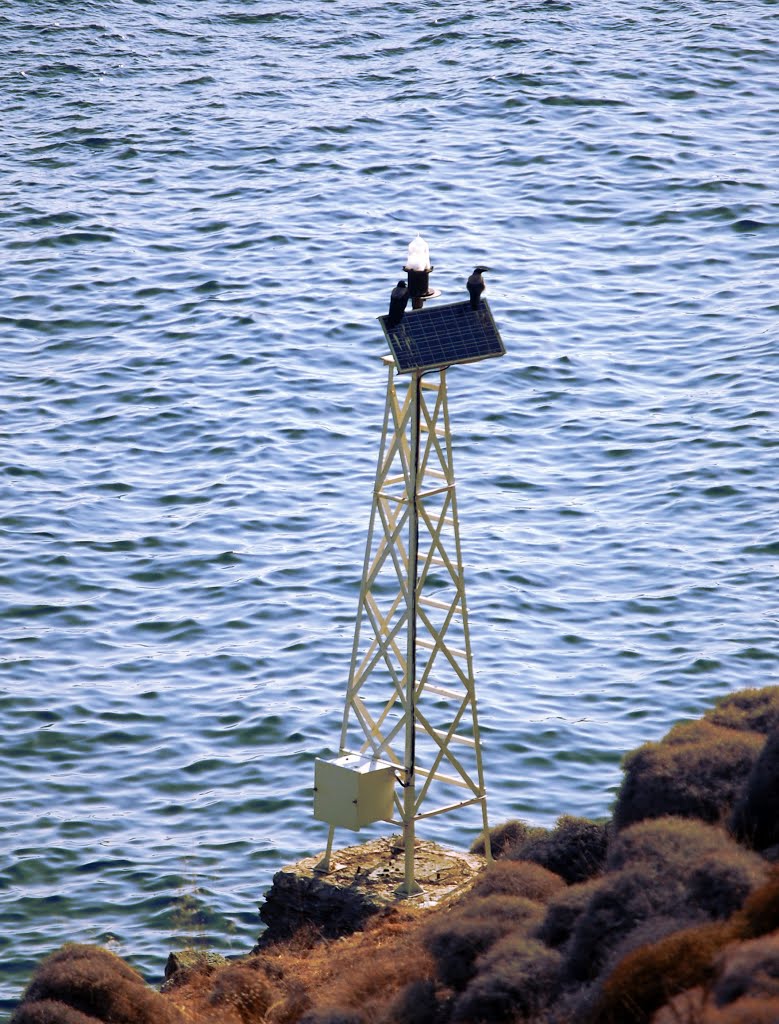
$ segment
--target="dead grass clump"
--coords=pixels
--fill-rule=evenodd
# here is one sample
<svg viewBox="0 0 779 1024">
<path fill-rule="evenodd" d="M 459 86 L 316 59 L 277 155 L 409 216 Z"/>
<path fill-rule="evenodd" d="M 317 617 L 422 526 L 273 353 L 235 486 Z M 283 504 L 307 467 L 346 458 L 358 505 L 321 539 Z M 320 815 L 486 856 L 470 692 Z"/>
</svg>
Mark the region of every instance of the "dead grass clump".
<svg viewBox="0 0 779 1024">
<path fill-rule="evenodd" d="M 458 1024 L 469 1022 L 502 1022 L 526 1020 L 539 1012 L 549 1001 L 558 979 L 561 956 L 538 941 L 521 936 L 511 935 L 498 942 L 488 954 L 480 959 L 477 973 L 454 1005 L 452 1020 Z"/>
<path fill-rule="evenodd" d="M 604 981 L 600 995 L 591 1017 L 591 1024 L 648 1024 L 654 1013 L 666 1004 L 670 998 L 692 987 L 708 982 L 714 973 L 713 959 L 716 955 L 733 936 L 728 926 L 718 923 L 708 923 L 672 933 L 657 942 L 639 947 L 620 960 Z"/>
<path fill-rule="evenodd" d="M 735 914 L 733 920 L 737 935 L 743 939 L 756 938 L 779 929 L 779 867 L 773 867 L 770 871 L 767 881 L 747 897 L 740 911 Z"/>
<path fill-rule="evenodd" d="M 534 862 L 563 878 L 569 885 L 587 880 L 600 872 L 604 865 L 607 849 L 609 828 L 607 824 L 571 816 L 561 816 L 554 829 L 541 835 L 529 836 L 520 843 L 516 844 L 506 853 L 509 858 Z"/>
<path fill-rule="evenodd" d="M 531 825 L 516 819 L 512 819 L 490 830 L 491 853 L 494 858 L 501 858 L 509 851 L 529 839 L 546 833 L 545 829 Z M 470 847 L 470 852 L 481 855 L 485 853 L 484 839 L 482 834 Z"/>
<path fill-rule="evenodd" d="M 469 892 L 468 897 L 485 897 L 494 894 L 523 897 L 537 902 L 546 903 L 557 892 L 565 887 L 565 883 L 561 877 L 537 864 L 527 861 L 504 860 L 491 863 L 479 876 Z"/>
<path fill-rule="evenodd" d="M 264 1015 L 275 1000 L 277 994 L 265 976 L 250 967 L 235 965 L 221 970 L 218 974 L 209 996 L 209 1003 L 213 1006 L 224 1007 L 228 1006 L 235 1010 L 241 1019 L 248 1022 L 259 1018 Z"/>
<path fill-rule="evenodd" d="M 737 1001 L 746 996 L 779 999 L 779 934 L 774 934 L 738 944 L 725 949 L 717 964 L 718 974 L 713 990 L 713 1000 L 720 1007 Z"/>
<path fill-rule="evenodd" d="M 22 1003 L 11 1017 L 10 1024 L 95 1024 L 97 1018 L 86 1015 L 59 1001 L 45 1000 L 34 1003 Z"/>
<path fill-rule="evenodd" d="M 553 948 L 560 948 L 567 944 L 570 939 L 577 921 L 588 905 L 594 893 L 602 884 L 603 879 L 593 879 L 587 882 L 573 885 L 552 897 L 547 907 L 544 918 L 534 932 L 534 936 Z"/>
<path fill-rule="evenodd" d="M 147 986 L 141 976 L 119 958 L 100 947 L 70 944 L 41 963 L 24 996 L 22 1005 L 46 1001 L 59 1002 L 90 1017 L 113 1024 L 179 1024 L 181 1017 L 177 1009 L 159 994 Z"/>
<path fill-rule="evenodd" d="M 779 789 L 779 727 L 767 737 L 768 738 L 754 765 L 734 808 L 731 823 L 732 830 L 738 839 L 757 850 L 765 850 L 779 843 L 779 814 L 777 808 Z"/>
<path fill-rule="evenodd" d="M 627 755 L 624 761 L 624 778 L 618 794 L 614 812 L 614 823 L 619 830 L 644 819 L 673 815 L 715 822 L 726 821 L 764 743 L 763 735 L 726 728 L 704 721 L 695 721 L 675 726 L 663 740 L 646 744 Z"/>
<path fill-rule="evenodd" d="M 763 688 L 751 688 L 738 691 L 721 698 L 703 716 L 704 721 L 728 728 L 761 733 L 766 736 L 771 732 L 779 730 L 779 686 L 771 686 Z"/>
</svg>

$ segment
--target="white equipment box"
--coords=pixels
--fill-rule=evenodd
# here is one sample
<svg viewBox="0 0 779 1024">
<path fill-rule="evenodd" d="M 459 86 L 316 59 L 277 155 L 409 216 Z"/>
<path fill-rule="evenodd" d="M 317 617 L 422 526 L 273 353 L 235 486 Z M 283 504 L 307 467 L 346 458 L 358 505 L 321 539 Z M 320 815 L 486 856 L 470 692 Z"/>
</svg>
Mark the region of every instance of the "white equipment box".
<svg viewBox="0 0 779 1024">
<path fill-rule="evenodd" d="M 315 766 L 314 817 L 331 825 L 357 831 L 363 826 L 381 820 L 392 820 L 396 766 L 364 755 L 348 754 L 329 761 L 316 759 Z"/>
</svg>

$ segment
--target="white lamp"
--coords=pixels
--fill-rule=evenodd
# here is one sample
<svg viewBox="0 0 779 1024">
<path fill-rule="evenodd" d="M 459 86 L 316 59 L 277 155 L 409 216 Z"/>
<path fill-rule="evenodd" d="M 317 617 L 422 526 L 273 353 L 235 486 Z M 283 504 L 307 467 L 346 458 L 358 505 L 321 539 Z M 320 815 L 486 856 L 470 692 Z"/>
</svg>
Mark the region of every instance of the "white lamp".
<svg viewBox="0 0 779 1024">
<path fill-rule="evenodd" d="M 408 245 L 408 255 L 407 262 L 404 268 L 408 276 L 408 285 L 413 308 L 418 309 L 422 307 L 425 298 L 432 296 L 434 292 L 429 286 L 429 275 L 433 268 L 430 263 L 429 247 L 419 233 Z"/>
</svg>

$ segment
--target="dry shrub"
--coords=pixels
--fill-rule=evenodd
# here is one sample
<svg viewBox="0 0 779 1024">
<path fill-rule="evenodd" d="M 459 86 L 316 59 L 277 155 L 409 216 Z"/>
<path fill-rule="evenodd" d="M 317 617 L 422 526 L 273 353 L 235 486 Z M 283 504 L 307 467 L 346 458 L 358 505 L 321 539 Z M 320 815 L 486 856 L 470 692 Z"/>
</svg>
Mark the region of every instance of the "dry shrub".
<svg viewBox="0 0 779 1024">
<path fill-rule="evenodd" d="M 769 997 L 779 1000 L 779 934 L 774 934 L 738 944 L 725 949 L 717 963 L 717 976 L 713 990 L 713 1001 L 719 1006 L 733 1003 L 745 996 L 765 998 Z"/>
<path fill-rule="evenodd" d="M 497 858 L 502 857 L 510 850 L 531 838 L 545 834 L 546 830 L 542 828 L 533 826 L 516 819 L 512 819 L 494 828 L 489 831 L 492 857 Z M 484 839 L 481 835 L 470 847 L 470 852 L 484 855 L 485 849 Z"/>
<path fill-rule="evenodd" d="M 614 812 L 614 823 L 619 830 L 644 819 L 673 815 L 715 822 L 725 821 L 764 744 L 764 737 L 756 732 L 745 732 L 722 727 L 704 720 L 676 725 L 662 741 L 646 744 L 627 755 L 624 761 L 624 778 L 618 794 Z"/>
<path fill-rule="evenodd" d="M 271 1006 L 262 1020 L 264 1024 L 298 1024 L 305 1013 L 310 1010 L 312 1003 L 311 997 L 305 986 L 299 983 L 293 982 L 288 985 L 284 996 Z"/>
<path fill-rule="evenodd" d="M 93 965 L 103 964 L 108 971 L 131 982 L 139 983 L 143 982 L 142 976 L 124 960 L 103 947 L 95 945 L 78 943 L 66 943 L 41 962 L 39 969 L 44 969 L 56 964 L 73 963 L 77 961 L 86 960 Z"/>
<path fill-rule="evenodd" d="M 711 918 L 725 919 L 740 907 L 749 893 L 766 880 L 768 868 L 761 858 L 740 846 L 720 828 L 692 819 L 666 817 L 642 821 L 625 829 L 613 839 L 607 860 L 608 868 L 619 869 L 629 865 L 643 867 L 675 877 L 685 887 L 684 906 L 688 915 L 702 913 Z"/>
<path fill-rule="evenodd" d="M 221 970 L 217 976 L 209 997 L 209 1003 L 213 1006 L 233 1008 L 242 1019 L 248 1022 L 263 1016 L 275 1000 L 276 994 L 268 979 L 255 969 L 239 965 L 234 965 Z"/>
<path fill-rule="evenodd" d="M 758 857 L 734 845 L 732 850 L 725 850 L 717 854 L 711 854 L 695 865 L 689 876 L 686 899 L 687 904 L 691 909 L 702 911 L 708 918 L 726 920 L 741 907 L 750 893 L 757 890 L 766 880 L 769 870 L 768 865 Z"/>
<path fill-rule="evenodd" d="M 141 976 L 116 956 L 99 947 L 70 944 L 42 962 L 25 993 L 22 1005 L 45 1001 L 60 1002 L 88 1016 L 113 1024 L 177 1024 L 182 1020 L 178 1010 L 158 993 L 147 987 Z"/>
<path fill-rule="evenodd" d="M 766 736 L 771 732 L 779 730 L 779 686 L 771 686 L 763 688 L 751 688 L 738 691 L 721 698 L 703 716 L 704 721 L 728 728 L 761 733 Z"/>
<path fill-rule="evenodd" d="M 436 983 L 431 978 L 411 982 L 398 994 L 387 1012 L 383 1024 L 434 1024 L 438 1021 L 443 1022 L 449 1018 L 448 1005 L 439 1002 Z"/>
<path fill-rule="evenodd" d="M 779 929 L 779 867 L 772 867 L 770 871 L 767 881 L 748 896 L 741 909 L 733 916 L 734 926 L 739 937 L 743 939 L 755 938 Z"/>
<path fill-rule="evenodd" d="M 504 923 L 509 930 L 534 928 L 539 925 L 544 913 L 544 907 L 536 901 L 525 897 L 495 894 L 484 896 L 473 896 L 469 893 L 453 909 L 452 914 L 467 918 L 482 918 Z"/>
<path fill-rule="evenodd" d="M 698 820 L 680 817 L 665 816 L 645 820 L 626 828 L 614 837 L 609 847 L 606 867 L 611 871 L 639 863 L 655 869 L 687 873 L 692 864 L 704 857 L 732 850 L 737 845 L 722 829 Z"/>
<path fill-rule="evenodd" d="M 484 897 L 495 894 L 523 897 L 538 902 L 545 903 L 557 892 L 564 888 L 565 884 L 562 878 L 537 864 L 527 861 L 504 860 L 489 864 L 479 876 L 469 892 L 468 897 Z"/>
<path fill-rule="evenodd" d="M 638 926 L 655 917 L 679 916 L 679 909 L 684 903 L 684 887 L 680 880 L 672 875 L 668 876 L 643 866 L 639 865 L 605 876 L 594 890 L 587 904 L 577 919 L 567 948 L 564 968 L 567 978 L 574 982 L 592 981 L 597 977 L 613 950 Z"/>
<path fill-rule="evenodd" d="M 86 1015 L 59 1001 L 44 1000 L 39 1002 L 29 1003 L 22 1003 L 11 1017 L 10 1024 L 95 1024 L 97 1018 Z"/>
<path fill-rule="evenodd" d="M 652 1017 L 651 1024 L 702 1024 L 708 991 L 704 986 L 698 986 L 681 993 L 673 998 Z"/>
<path fill-rule="evenodd" d="M 405 944 L 398 942 L 385 949 L 374 949 L 371 955 L 360 959 L 354 958 L 337 979 L 328 987 L 325 1006 L 318 1000 L 318 1008 L 327 1009 L 331 1007 L 359 1012 L 369 1020 L 377 1020 L 384 1016 L 398 993 L 411 981 L 421 981 L 433 975 L 433 961 L 414 941 Z"/>
<path fill-rule="evenodd" d="M 426 934 L 427 946 L 435 960 L 438 976 L 443 983 L 458 991 L 463 990 L 476 971 L 475 964 L 478 957 L 488 951 L 497 940 L 512 930 L 511 922 L 504 919 L 484 917 L 477 913 L 469 915 L 454 911 L 428 927 Z"/>
<path fill-rule="evenodd" d="M 624 959 L 643 947 L 652 946 L 674 934 L 687 930 L 691 927 L 689 918 L 665 914 L 651 917 L 634 928 L 619 942 L 609 952 L 595 985 L 599 991 L 605 981 Z M 699 923 L 694 927 L 700 927 Z M 711 922 L 701 922 L 707 924 Z"/>
<path fill-rule="evenodd" d="M 779 999 L 746 998 L 720 1010 L 715 1007 L 707 1007 L 698 1017 L 682 1018 L 676 1018 L 666 1024 L 776 1024 L 779 1019 Z"/>
<path fill-rule="evenodd" d="M 364 930 L 331 942 L 321 942 L 312 946 L 302 946 L 293 942 L 278 943 L 253 958 L 253 962 L 279 994 L 262 1019 L 262 1024 L 298 1024 L 303 1016 L 357 1014 L 370 1024 L 383 1021 L 399 992 L 411 981 L 432 977 L 434 970 L 433 960 L 422 942 L 422 913 L 411 904 L 380 912 L 367 922 Z M 213 1009 L 204 1008 L 203 1019 L 214 1020 Z"/>
<path fill-rule="evenodd" d="M 363 1015 L 357 1011 L 342 1009 L 333 1008 L 321 1010 L 311 1011 L 305 1013 L 298 1024 L 364 1024 L 365 1019 Z"/>
<path fill-rule="evenodd" d="M 588 880 L 600 872 L 604 865 L 608 843 L 609 825 L 571 816 L 561 816 L 554 829 L 535 836 L 529 836 L 506 852 L 510 859 L 533 861 L 563 878 L 569 885 Z"/>
<path fill-rule="evenodd" d="M 510 935 L 498 942 L 488 954 L 479 960 L 477 973 L 455 1004 L 452 1019 L 459 1024 L 467 1022 L 501 1022 L 525 1019 L 537 1013 L 549 1000 L 558 979 L 561 955 L 537 941 L 523 936 Z"/>
<path fill-rule="evenodd" d="M 731 822 L 732 829 L 737 838 L 758 850 L 765 850 L 779 843 L 779 814 L 776 807 L 779 802 L 779 727 L 767 737 L 768 738 L 752 769 L 733 811 Z"/>
<path fill-rule="evenodd" d="M 720 923 L 710 923 L 676 932 L 656 942 L 636 949 L 621 960 L 604 981 L 599 999 L 592 1015 L 591 1024 L 648 1024 L 655 1012 L 667 1003 L 672 996 L 698 985 L 706 983 L 714 974 L 713 958 L 732 937 L 731 929 Z"/>
<path fill-rule="evenodd" d="M 573 885 L 551 898 L 544 917 L 534 933 L 536 937 L 552 948 L 561 948 L 569 941 L 577 921 L 589 903 L 593 895 L 602 885 L 604 879 L 593 879 L 587 882 Z"/>
<path fill-rule="evenodd" d="M 746 998 L 720 1010 L 712 1009 L 708 1010 L 702 1019 L 701 1024 L 776 1024 L 779 1020 L 779 999 Z"/>
</svg>

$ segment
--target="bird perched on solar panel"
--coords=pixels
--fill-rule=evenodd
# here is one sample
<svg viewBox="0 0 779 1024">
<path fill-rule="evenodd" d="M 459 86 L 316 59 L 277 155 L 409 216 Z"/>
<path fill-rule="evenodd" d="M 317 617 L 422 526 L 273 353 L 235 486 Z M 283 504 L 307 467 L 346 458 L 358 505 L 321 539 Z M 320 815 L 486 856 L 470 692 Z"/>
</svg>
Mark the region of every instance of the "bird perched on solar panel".
<svg viewBox="0 0 779 1024">
<path fill-rule="evenodd" d="M 405 280 L 400 280 L 394 288 L 391 293 L 387 323 L 388 327 L 395 327 L 401 322 L 407 305 L 409 300 L 409 290 Z"/>
<path fill-rule="evenodd" d="M 480 299 L 486 287 L 482 274 L 491 268 L 483 266 L 476 266 L 473 272 L 469 277 L 467 281 L 467 287 L 470 297 L 471 308 L 475 310 L 479 309 Z"/>
</svg>

